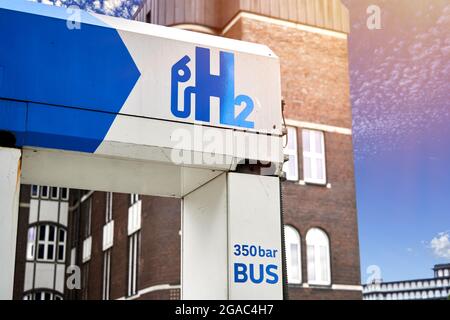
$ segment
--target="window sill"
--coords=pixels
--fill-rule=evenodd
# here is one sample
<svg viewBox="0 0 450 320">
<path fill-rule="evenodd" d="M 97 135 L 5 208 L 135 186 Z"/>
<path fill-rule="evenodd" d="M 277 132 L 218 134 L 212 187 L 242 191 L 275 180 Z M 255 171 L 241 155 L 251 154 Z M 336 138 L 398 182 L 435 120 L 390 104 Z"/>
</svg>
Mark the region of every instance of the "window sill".
<svg viewBox="0 0 450 320">
<path fill-rule="evenodd" d="M 325 188 L 331 189 L 331 184 L 326 182 L 324 183 L 314 182 L 301 180 L 297 183 L 300 185 L 305 186 L 313 186 Z"/>
<path fill-rule="evenodd" d="M 313 284 L 309 283 L 308 286 L 309 288 L 314 289 L 332 289 L 332 284 Z"/>
<path fill-rule="evenodd" d="M 319 284 L 301 283 L 288 283 L 288 287 L 294 288 L 313 289 L 332 289 L 332 284 Z"/>
<path fill-rule="evenodd" d="M 326 187 L 328 185 L 327 182 L 310 181 L 305 180 L 301 180 L 300 182 L 299 180 L 299 184 L 309 185 L 322 187 Z"/>
<path fill-rule="evenodd" d="M 331 189 L 332 187 L 331 183 L 323 183 L 313 182 L 309 182 L 302 180 L 287 180 L 287 179 L 282 182 L 287 183 L 303 186 L 309 186 L 323 188 Z"/>
</svg>

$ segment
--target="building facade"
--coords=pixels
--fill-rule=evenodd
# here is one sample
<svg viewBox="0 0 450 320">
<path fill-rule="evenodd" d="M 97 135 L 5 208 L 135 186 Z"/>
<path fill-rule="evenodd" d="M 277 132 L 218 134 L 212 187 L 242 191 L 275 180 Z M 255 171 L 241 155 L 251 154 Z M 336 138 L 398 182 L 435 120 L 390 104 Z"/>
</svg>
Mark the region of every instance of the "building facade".
<svg viewBox="0 0 450 320">
<path fill-rule="evenodd" d="M 440 264 L 433 267 L 434 274 L 434 278 L 388 282 L 384 282 L 381 280 L 376 280 L 369 284 L 364 285 L 363 290 L 363 299 L 366 300 L 446 300 L 450 298 L 450 264 Z"/>
<path fill-rule="evenodd" d="M 347 40 L 349 24 L 348 11 L 339 0 L 254 0 L 144 0 L 135 16 L 136 20 L 268 45 L 280 58 L 284 115 L 288 131 L 285 153 L 289 160 L 284 167 L 287 180 L 282 184 L 289 299 L 362 299 L 353 158 Z M 58 290 L 59 295 L 67 299 L 180 299 L 181 213 L 181 200 L 146 196 L 71 190 L 69 199 L 66 253 L 66 266 L 79 265 L 81 276 L 80 290 Z M 33 187 L 23 187 L 18 248 L 25 247 L 30 240 L 23 234 L 30 224 L 26 217 Z M 23 271 L 27 263 L 21 250 L 17 250 L 15 299 L 24 298 Z"/>
</svg>

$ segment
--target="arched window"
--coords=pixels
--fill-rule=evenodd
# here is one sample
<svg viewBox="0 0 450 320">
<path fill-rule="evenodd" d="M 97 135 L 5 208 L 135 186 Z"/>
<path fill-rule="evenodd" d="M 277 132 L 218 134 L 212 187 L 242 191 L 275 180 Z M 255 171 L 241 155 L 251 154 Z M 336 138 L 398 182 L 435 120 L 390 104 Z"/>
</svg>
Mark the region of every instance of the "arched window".
<svg viewBox="0 0 450 320">
<path fill-rule="evenodd" d="M 309 230 L 306 236 L 307 251 L 308 277 L 308 282 L 311 284 L 323 285 L 327 285 L 331 284 L 330 264 L 329 239 L 325 232 L 317 228 L 314 228 Z"/>
<path fill-rule="evenodd" d="M 23 300 L 63 300 L 63 297 L 61 293 L 55 291 L 55 292 L 44 290 L 35 290 L 37 291 L 32 291 L 25 294 L 23 298 Z"/>
<path fill-rule="evenodd" d="M 302 281 L 301 256 L 301 239 L 299 234 L 297 230 L 291 226 L 287 225 L 285 227 L 285 244 L 287 267 L 288 283 L 293 283 L 300 284 Z"/>
<path fill-rule="evenodd" d="M 66 236 L 66 229 L 52 224 L 42 224 L 33 226 L 28 229 L 27 254 L 26 256 L 27 260 L 34 260 L 50 262 L 54 261 L 59 262 L 65 262 Z"/>
</svg>

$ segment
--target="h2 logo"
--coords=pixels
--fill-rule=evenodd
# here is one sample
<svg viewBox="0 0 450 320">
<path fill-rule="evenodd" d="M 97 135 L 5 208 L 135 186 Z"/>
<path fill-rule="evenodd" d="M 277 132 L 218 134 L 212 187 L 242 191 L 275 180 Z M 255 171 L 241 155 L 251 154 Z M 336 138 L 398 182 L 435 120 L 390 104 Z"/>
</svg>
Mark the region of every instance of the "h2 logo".
<svg viewBox="0 0 450 320">
<path fill-rule="evenodd" d="M 186 87 L 183 95 L 184 105 L 180 106 L 179 99 L 179 84 L 189 81 L 191 77 L 191 71 L 188 64 L 191 60 L 190 56 L 185 56 L 173 65 L 171 76 L 171 112 L 175 117 L 184 119 L 190 117 L 192 110 L 191 101 L 192 95 L 195 95 L 196 102 L 195 111 L 195 120 L 206 122 L 210 122 L 210 97 L 216 97 L 220 99 L 220 124 L 235 126 L 246 128 L 254 128 L 254 122 L 247 120 L 254 108 L 254 102 L 248 95 L 241 95 L 235 96 L 235 81 L 234 54 L 227 52 L 220 52 L 220 76 L 212 75 L 210 71 L 210 50 L 206 48 L 196 47 L 195 86 Z M 244 109 L 236 116 L 235 108 L 245 103 Z"/>
</svg>

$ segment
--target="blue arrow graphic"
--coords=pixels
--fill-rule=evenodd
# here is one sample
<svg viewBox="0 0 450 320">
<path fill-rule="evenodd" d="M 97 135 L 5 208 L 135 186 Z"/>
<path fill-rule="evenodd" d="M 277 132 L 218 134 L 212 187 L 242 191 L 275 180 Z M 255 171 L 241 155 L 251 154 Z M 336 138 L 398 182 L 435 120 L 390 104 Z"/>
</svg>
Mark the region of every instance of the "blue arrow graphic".
<svg viewBox="0 0 450 320">
<path fill-rule="evenodd" d="M 0 98 L 27 103 L 26 132 L 22 145 L 88 152 L 94 152 L 103 140 L 114 120 L 140 77 L 140 73 L 118 32 L 93 16 L 85 12 L 81 13 L 81 23 L 78 28 L 72 29 L 68 28 L 66 19 L 70 16 L 65 9 L 38 4 L 18 1 L 19 5 L 12 9 L 10 4 L 6 5 L 0 2 Z M 0 103 L 0 107 L 9 108 L 3 114 L 11 115 L 14 110 L 14 104 Z M 0 130 L 6 130 L 8 121 L 3 117 L 0 121 Z M 23 118 L 23 108 L 17 108 L 17 117 Z"/>
</svg>

